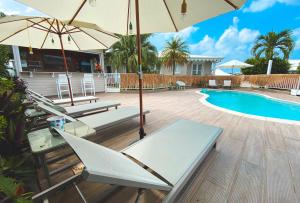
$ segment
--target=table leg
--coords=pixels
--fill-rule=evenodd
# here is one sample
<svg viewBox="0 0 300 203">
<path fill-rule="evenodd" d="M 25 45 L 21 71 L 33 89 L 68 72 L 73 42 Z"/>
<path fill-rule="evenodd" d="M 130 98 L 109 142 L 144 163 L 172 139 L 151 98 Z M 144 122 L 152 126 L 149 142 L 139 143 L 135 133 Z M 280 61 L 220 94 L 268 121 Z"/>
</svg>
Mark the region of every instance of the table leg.
<svg viewBox="0 0 300 203">
<path fill-rule="evenodd" d="M 48 186 L 51 186 L 51 183 L 49 171 L 46 160 L 45 154 L 41 154 L 43 155 L 40 155 L 40 162 L 43 169 L 43 171 L 48 183 Z"/>
</svg>

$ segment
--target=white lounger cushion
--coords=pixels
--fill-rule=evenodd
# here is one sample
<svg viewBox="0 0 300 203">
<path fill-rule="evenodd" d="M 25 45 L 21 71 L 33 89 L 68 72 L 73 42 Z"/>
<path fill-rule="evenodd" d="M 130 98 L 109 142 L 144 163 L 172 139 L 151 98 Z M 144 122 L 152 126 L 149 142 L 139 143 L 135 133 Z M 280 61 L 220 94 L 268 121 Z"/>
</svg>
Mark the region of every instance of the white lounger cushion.
<svg viewBox="0 0 300 203">
<path fill-rule="evenodd" d="M 39 108 L 40 108 L 44 111 L 50 114 L 52 114 L 58 116 L 63 116 L 66 120 L 71 121 L 75 121 L 77 120 L 73 118 L 69 116 L 68 116 L 65 114 L 55 109 L 44 104 L 40 102 L 37 102 Z"/>
<path fill-rule="evenodd" d="M 298 89 L 291 89 L 291 95 L 296 96 L 300 96 L 300 90 Z"/>
<path fill-rule="evenodd" d="M 116 184 L 126 186 L 142 188 L 152 188 L 164 190 L 170 190 L 171 187 L 134 162 L 124 155 L 119 152 L 114 151 L 110 149 L 81 138 L 74 136 L 60 130 L 59 132 L 73 149 L 82 161 L 85 166 L 85 174 L 88 181 L 94 182 L 98 182 L 112 184 Z"/>
<path fill-rule="evenodd" d="M 64 107 L 64 108 L 68 115 L 69 114 L 81 114 L 90 111 L 108 108 L 115 106 L 119 106 L 120 104 L 120 102 L 114 101 L 102 101 L 95 103 L 91 103 L 75 106 Z"/>
<path fill-rule="evenodd" d="M 178 121 L 159 131 L 149 136 L 147 136 L 142 140 L 133 144 L 122 151 L 124 153 L 138 160 L 153 170 L 174 185 L 191 169 L 192 165 L 202 157 L 204 158 L 206 154 L 214 144 L 223 130 L 220 128 L 186 120 L 178 120 Z"/>
<path fill-rule="evenodd" d="M 184 88 L 185 84 L 185 83 L 181 81 L 176 81 L 176 85 L 181 86 L 183 86 Z"/>
<path fill-rule="evenodd" d="M 122 107 L 124 108 L 120 108 L 117 110 L 113 110 L 106 112 L 91 115 L 78 118 L 77 120 L 78 120 L 84 123 L 90 127 L 95 129 L 96 130 L 97 130 L 112 126 L 118 123 L 120 123 L 139 116 L 139 108 L 135 107 Z M 144 111 L 144 114 L 149 113 L 149 111 Z"/>
<path fill-rule="evenodd" d="M 231 86 L 231 80 L 224 80 L 224 85 L 222 86 L 229 87 Z"/>
<path fill-rule="evenodd" d="M 93 96 L 85 96 L 83 97 L 75 97 L 73 98 L 73 102 L 79 102 L 88 101 L 97 100 L 100 98 Z M 53 103 L 56 104 L 62 104 L 71 103 L 71 99 L 69 98 L 65 98 L 67 99 L 61 99 L 53 100 Z"/>
</svg>

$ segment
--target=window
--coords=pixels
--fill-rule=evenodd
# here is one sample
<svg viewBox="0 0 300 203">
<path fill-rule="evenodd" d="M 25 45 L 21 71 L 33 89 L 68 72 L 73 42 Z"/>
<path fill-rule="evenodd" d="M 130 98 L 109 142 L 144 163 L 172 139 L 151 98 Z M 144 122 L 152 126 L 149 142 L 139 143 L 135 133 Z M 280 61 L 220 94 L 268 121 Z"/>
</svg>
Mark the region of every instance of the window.
<svg viewBox="0 0 300 203">
<path fill-rule="evenodd" d="M 192 67 L 192 75 L 201 75 L 202 69 L 202 64 L 193 64 Z"/>
</svg>

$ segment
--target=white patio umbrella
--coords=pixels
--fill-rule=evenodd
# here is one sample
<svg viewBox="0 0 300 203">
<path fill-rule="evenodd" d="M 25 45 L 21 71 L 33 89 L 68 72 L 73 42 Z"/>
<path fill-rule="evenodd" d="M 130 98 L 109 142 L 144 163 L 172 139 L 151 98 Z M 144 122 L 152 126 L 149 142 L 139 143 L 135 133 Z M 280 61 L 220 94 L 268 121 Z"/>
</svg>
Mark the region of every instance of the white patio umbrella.
<svg viewBox="0 0 300 203">
<path fill-rule="evenodd" d="M 233 73 L 233 68 L 242 68 L 253 67 L 253 65 L 242 62 L 238 60 L 232 60 L 227 62 L 216 66 L 218 68 L 231 68 L 232 70 L 232 75 Z"/>
<path fill-rule="evenodd" d="M 214 75 L 217 76 L 229 76 L 232 75 L 228 73 L 223 71 L 224 70 L 222 70 L 218 68 L 216 70 L 215 68 Z"/>
<path fill-rule="evenodd" d="M 125 35 L 132 34 L 137 34 L 137 47 L 139 71 L 139 89 L 140 111 L 140 137 L 143 138 L 145 134 L 143 127 L 143 115 L 142 86 L 141 47 L 140 34 L 159 32 L 175 32 L 199 22 L 240 8 L 244 4 L 246 0 L 41 0 L 15 0 L 41 11 L 52 17 L 69 20 L 69 24 L 73 24 L 75 20 L 94 23 L 100 26 L 104 29 L 116 33 Z"/>
<path fill-rule="evenodd" d="M 68 67 L 64 50 L 71 50 L 76 51 L 96 49 L 107 49 L 118 40 L 118 37 L 108 32 L 104 31 L 94 24 L 74 21 L 74 25 L 67 25 L 65 22 L 54 19 L 42 17 L 18 16 L 8 16 L 0 18 L 0 44 L 21 46 L 25 47 L 29 47 L 29 52 L 32 53 L 32 48 L 45 49 L 61 49 L 68 82 L 72 105 L 74 105 L 70 84 L 68 71 Z"/>
</svg>

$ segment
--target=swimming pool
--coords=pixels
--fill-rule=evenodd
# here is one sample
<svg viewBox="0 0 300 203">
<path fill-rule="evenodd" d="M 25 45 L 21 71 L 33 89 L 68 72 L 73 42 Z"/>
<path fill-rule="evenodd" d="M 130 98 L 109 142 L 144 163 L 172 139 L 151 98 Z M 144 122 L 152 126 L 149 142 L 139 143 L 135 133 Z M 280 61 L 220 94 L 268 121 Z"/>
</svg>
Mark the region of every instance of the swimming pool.
<svg viewBox="0 0 300 203">
<path fill-rule="evenodd" d="M 254 93 L 236 91 L 226 90 L 212 90 L 202 89 L 200 92 L 208 96 L 204 98 L 204 103 L 207 102 L 212 105 L 219 109 L 228 111 L 232 113 L 238 113 L 248 115 L 251 117 L 262 118 L 269 120 L 280 121 L 284 122 L 288 121 L 292 121 L 296 122 L 300 125 L 300 104 L 285 101 Z"/>
</svg>

